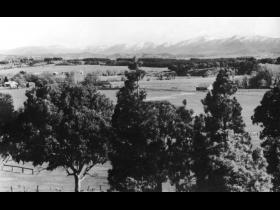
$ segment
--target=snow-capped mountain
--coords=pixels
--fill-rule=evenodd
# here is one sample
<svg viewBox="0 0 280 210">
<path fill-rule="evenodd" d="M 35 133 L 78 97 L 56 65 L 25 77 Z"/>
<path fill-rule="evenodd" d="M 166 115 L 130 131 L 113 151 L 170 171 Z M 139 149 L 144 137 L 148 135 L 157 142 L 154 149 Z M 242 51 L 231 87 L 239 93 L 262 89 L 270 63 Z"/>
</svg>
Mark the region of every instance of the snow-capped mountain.
<svg viewBox="0 0 280 210">
<path fill-rule="evenodd" d="M 280 56 L 280 38 L 274 38 L 259 36 L 234 36 L 226 38 L 213 38 L 205 36 L 202 36 L 174 43 L 165 43 L 157 44 L 150 42 L 145 42 L 132 45 L 122 44 L 111 45 L 91 46 L 84 49 L 71 49 L 58 46 L 42 47 L 29 47 L 10 50 L 1 53 L 3 54 L 32 56 L 33 55 L 57 55 L 76 54 L 83 58 L 83 54 L 89 56 L 90 54 L 108 56 L 117 54 L 120 55 L 144 55 L 158 56 L 163 55 L 186 57 L 220 57 L 243 56 L 257 56 L 261 57 L 270 56 Z"/>
</svg>

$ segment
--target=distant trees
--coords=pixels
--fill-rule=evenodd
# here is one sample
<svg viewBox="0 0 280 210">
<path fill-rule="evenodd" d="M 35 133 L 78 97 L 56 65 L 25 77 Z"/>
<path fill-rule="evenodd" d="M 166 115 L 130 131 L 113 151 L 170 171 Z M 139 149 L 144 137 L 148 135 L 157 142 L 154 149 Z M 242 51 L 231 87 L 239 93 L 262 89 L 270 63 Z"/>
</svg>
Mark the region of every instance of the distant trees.
<svg viewBox="0 0 280 210">
<path fill-rule="evenodd" d="M 58 76 L 48 72 L 44 72 L 41 74 L 37 75 L 21 71 L 13 76 L 11 79 L 11 80 L 16 82 L 18 83 L 20 87 L 26 87 L 29 82 L 31 82 L 35 84 L 35 86 L 41 87 L 46 86 L 51 84 L 64 83 L 76 83 L 75 72 L 66 72 L 64 75 L 64 77 L 56 77 Z"/>
<path fill-rule="evenodd" d="M 48 58 L 44 58 L 44 62 L 48 63 L 46 64 L 51 64 L 55 61 L 61 61 L 64 59 L 60 57 L 46 57 Z"/>
<path fill-rule="evenodd" d="M 250 75 L 250 74 L 258 69 L 259 63 L 255 58 L 251 57 L 242 57 L 238 58 L 228 58 L 206 59 L 202 59 L 178 60 L 170 60 L 168 66 L 169 70 L 177 72 L 177 76 L 185 76 L 189 74 L 193 76 L 203 76 L 205 72 L 209 71 L 210 75 L 215 75 L 217 70 L 220 70 L 220 68 L 230 68 L 234 70 L 238 75 Z M 145 59 L 143 62 L 143 66 L 146 66 Z"/>
<path fill-rule="evenodd" d="M 26 82 L 27 84 L 28 80 L 30 80 L 32 76 L 31 75 L 26 73 L 27 72 L 21 72 L 19 73 L 14 75 L 11 79 L 12 80 L 18 83 L 20 87 L 24 88 L 25 86 L 26 88 Z"/>
<path fill-rule="evenodd" d="M 270 58 L 261 58 L 263 59 L 259 59 L 258 62 L 264 64 L 274 64 L 278 61 L 276 59 Z"/>
<path fill-rule="evenodd" d="M 279 56 L 276 60 L 276 64 L 280 64 L 280 58 Z"/>
<path fill-rule="evenodd" d="M 83 60 L 85 65 L 98 65 L 102 64 L 109 65 L 113 65 L 115 62 L 114 61 L 107 58 L 84 58 Z"/>
<path fill-rule="evenodd" d="M 251 78 L 250 78 L 249 82 L 250 84 L 250 88 L 271 88 L 269 87 L 273 85 L 273 75 L 271 71 L 265 68 L 266 69 L 260 69 L 257 73 L 256 75 Z"/>
<path fill-rule="evenodd" d="M 186 76 L 188 74 L 188 70 L 190 70 L 185 68 L 185 65 L 180 64 L 176 65 L 175 65 L 174 64 L 170 66 L 167 68 L 171 71 L 177 72 L 176 73 L 176 75 L 179 76 Z"/>
<path fill-rule="evenodd" d="M 12 80 L 16 82 L 22 87 L 26 87 L 26 84 L 29 82 L 33 82 L 36 86 L 41 87 L 46 86 L 44 85 L 54 84 L 58 82 L 58 79 L 53 76 L 52 74 L 48 73 L 44 73 L 40 75 L 36 75 L 24 72 L 20 72 L 20 73 L 14 75 L 11 79 Z"/>
<path fill-rule="evenodd" d="M 82 80 L 82 84 L 87 85 L 96 85 L 99 80 L 99 77 L 94 73 L 88 73 L 85 77 L 83 81 Z"/>
<path fill-rule="evenodd" d="M 73 65 L 82 65 L 83 63 L 84 62 L 80 59 L 68 59 L 67 62 Z"/>
<path fill-rule="evenodd" d="M 247 58 L 238 63 L 237 68 L 237 74 L 240 75 L 250 75 L 253 71 L 257 71 L 258 67 L 258 63 L 256 59 L 254 58 Z"/>
<path fill-rule="evenodd" d="M 24 108 L 17 113 L 17 116 L 8 130 L 3 143 L 11 146 L 10 152 L 13 158 L 17 161 L 33 162 L 35 166 L 47 163 L 47 170 L 53 170 L 59 167 L 64 168 L 68 175 L 74 177 L 75 183 L 75 192 L 81 191 L 81 182 L 96 164 L 102 164 L 106 162 L 109 145 L 110 127 L 110 121 L 113 110 L 113 105 L 111 101 L 101 94 L 92 86 L 69 83 L 64 83 L 60 84 L 50 84 L 38 87 L 26 93 L 28 100 L 24 103 Z"/>
<path fill-rule="evenodd" d="M 279 80 L 279 75 L 278 77 L 273 75 L 272 71 L 268 69 L 265 67 L 259 67 L 257 72 L 253 75 L 249 76 L 244 76 L 241 78 L 235 79 L 235 84 L 239 87 L 237 88 L 248 89 L 266 89 L 270 88 L 273 84 Z"/>
<path fill-rule="evenodd" d="M 250 77 L 248 76 L 243 76 L 242 78 L 238 78 L 234 80 L 235 82 L 235 83 L 239 89 L 248 89 L 252 88 L 250 86 Z"/>
</svg>

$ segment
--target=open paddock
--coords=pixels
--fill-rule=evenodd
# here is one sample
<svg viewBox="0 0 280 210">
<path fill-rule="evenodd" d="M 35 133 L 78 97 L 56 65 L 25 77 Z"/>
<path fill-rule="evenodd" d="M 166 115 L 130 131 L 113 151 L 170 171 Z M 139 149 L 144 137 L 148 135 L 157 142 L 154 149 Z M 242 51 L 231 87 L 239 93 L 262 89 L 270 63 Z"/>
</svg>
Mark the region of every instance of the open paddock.
<svg viewBox="0 0 280 210">
<path fill-rule="evenodd" d="M 124 74 L 124 72 L 129 70 L 127 66 L 116 66 L 94 65 L 67 65 L 63 66 L 63 65 L 59 66 L 51 64 L 50 65 L 38 66 L 30 67 L 14 68 L 10 69 L 0 70 L 0 75 L 8 76 L 12 76 L 22 71 L 32 74 L 53 73 L 58 73 L 71 72 L 82 73 L 85 75 L 88 73 L 96 73 L 101 75 L 104 74 L 112 74 L 116 75 L 120 74 Z M 169 70 L 166 68 L 156 68 L 144 67 L 140 69 L 142 69 L 149 73 L 156 73 Z"/>
<path fill-rule="evenodd" d="M 68 176 L 64 170 L 59 168 L 51 172 L 49 171 L 41 171 L 40 173 L 36 173 L 36 170 L 34 175 L 26 173 L 10 172 L 4 171 L 0 171 L 0 192 L 35 192 L 37 189 L 41 192 L 70 192 L 74 191 L 74 177 Z M 92 169 L 91 174 L 93 174 L 93 177 L 89 176 L 83 181 L 82 190 L 87 191 L 108 191 L 109 187 L 107 179 L 107 172 L 110 167 L 110 163 L 105 163 L 107 164 L 97 166 Z"/>
</svg>

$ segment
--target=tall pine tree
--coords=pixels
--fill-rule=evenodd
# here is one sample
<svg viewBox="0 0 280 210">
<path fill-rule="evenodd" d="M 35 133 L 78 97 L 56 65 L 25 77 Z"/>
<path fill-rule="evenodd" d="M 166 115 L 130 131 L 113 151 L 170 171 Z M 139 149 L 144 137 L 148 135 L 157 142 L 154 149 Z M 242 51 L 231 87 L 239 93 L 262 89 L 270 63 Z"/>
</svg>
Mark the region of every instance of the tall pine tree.
<svg viewBox="0 0 280 210">
<path fill-rule="evenodd" d="M 269 174 L 273 175 L 273 191 L 279 192 L 280 190 L 280 131 L 280 88 L 278 83 L 273 89 L 266 92 L 262 100 L 260 105 L 255 109 L 255 112 L 252 118 L 254 124 L 259 124 L 262 128 L 261 134 L 260 136 L 263 141 L 261 146 L 264 148 L 265 157 L 266 157 L 269 165 L 267 169 Z"/>
<path fill-rule="evenodd" d="M 191 121 L 191 117 L 188 111 L 183 109 L 178 109 L 173 105 L 165 101 L 154 102 L 156 101 L 145 101 L 146 91 L 139 89 L 138 81 L 139 77 L 133 72 L 126 73 L 127 79 L 124 86 L 117 95 L 118 101 L 112 119 L 112 126 L 116 134 L 112 141 L 112 151 L 109 157 L 113 168 L 109 172 L 109 180 L 112 190 L 140 192 L 145 191 L 162 191 L 162 184 L 168 180 L 177 186 L 181 186 L 180 181 L 188 178 L 190 168 L 187 150 L 191 141 L 191 133 L 189 129 L 186 129 L 186 124 Z"/>
<path fill-rule="evenodd" d="M 193 144 L 194 149 L 193 156 L 194 162 L 193 169 L 197 179 L 197 191 L 269 191 L 271 187 L 270 176 L 266 174 L 266 160 L 263 158 L 262 151 L 257 153 L 253 148 L 249 134 L 245 130 L 245 125 L 243 121 L 241 113 L 242 109 L 240 105 L 234 96 L 238 88 L 231 79 L 231 72 L 225 69 L 220 71 L 213 85 L 213 90 L 207 94 L 206 98 L 202 102 L 206 113 L 196 118 L 195 124 Z M 254 155 L 259 154 L 258 156 Z"/>
</svg>

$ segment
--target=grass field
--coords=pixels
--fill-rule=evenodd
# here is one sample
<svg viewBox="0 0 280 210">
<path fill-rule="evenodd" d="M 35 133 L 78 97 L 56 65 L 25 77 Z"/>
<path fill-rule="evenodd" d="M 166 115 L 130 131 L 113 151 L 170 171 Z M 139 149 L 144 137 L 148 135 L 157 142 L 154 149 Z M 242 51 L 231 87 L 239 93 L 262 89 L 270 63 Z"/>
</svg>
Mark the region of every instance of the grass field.
<svg viewBox="0 0 280 210">
<path fill-rule="evenodd" d="M 14 89 L 0 88 L 0 93 L 9 94 L 12 96 L 14 103 L 14 107 L 16 110 L 21 107 L 22 107 L 24 102 L 26 99 L 25 93 L 27 89 Z"/>
<path fill-rule="evenodd" d="M 197 77 L 187 78 L 181 77 L 174 80 L 161 80 L 141 81 L 140 84 L 141 88 L 146 88 L 148 95 L 147 100 L 166 100 L 176 105 L 181 105 L 183 100 L 187 98 L 187 108 L 191 108 L 198 114 L 203 112 L 203 107 L 201 101 L 206 95 L 206 92 L 199 92 L 195 91 L 195 87 L 201 84 L 211 84 L 215 79 L 214 77 L 204 78 Z M 38 184 L 40 191 L 73 191 L 74 185 L 73 177 L 67 177 L 63 171 L 59 169 L 52 172 L 47 172 L 45 171 L 37 175 L 29 175 L 17 174 L 6 172 L 0 172 L 0 191 L 11 191 L 10 187 L 13 186 L 13 191 L 35 191 Z M 266 90 L 239 90 L 236 95 L 237 99 L 240 103 L 243 109 L 242 114 L 247 127 L 246 128 L 248 132 L 255 133 L 259 132 L 260 128 L 257 126 L 252 125 L 251 118 L 255 109 L 259 104 Z M 108 164 L 95 168 L 97 174 L 95 178 L 89 177 L 83 184 L 83 189 L 92 188 L 99 191 L 99 187 L 102 186 L 102 190 L 106 190 L 108 188 L 107 181 L 107 171 L 110 166 L 111 165 Z M 86 72 L 95 71 L 99 68 L 109 68 L 102 66 L 69 66 L 57 66 L 54 68 L 40 67 L 36 70 L 35 68 L 21 69 L 14 69 L 14 74 L 22 70 L 27 71 L 31 71 L 34 73 L 41 73 L 48 70 L 56 72 L 61 71 L 79 71 L 84 67 Z M 17 109 L 22 106 L 24 101 L 26 100 L 25 93 L 26 89 L 17 89 L 13 90 L 9 89 L 0 89 L 0 92 L 11 94 L 14 100 L 15 108 Z M 110 98 L 116 103 L 116 94 L 117 90 L 103 90 L 102 92 Z M 167 69 L 151 69 L 153 68 L 145 70 L 154 71 L 162 71 Z M 257 137 L 253 136 L 254 141 L 257 143 Z M 117 69 L 121 70 L 125 67 L 116 67 Z M 0 74 L 4 72 L 1 71 Z"/>
<path fill-rule="evenodd" d="M 81 65 L 61 66 L 57 66 L 52 64 L 50 65 L 41 66 L 27 67 L 17 68 L 2 70 L 0 70 L 0 76 L 6 76 L 10 77 L 22 71 L 24 71 L 28 73 L 37 74 L 48 73 L 52 73 L 56 72 L 57 73 L 70 72 L 83 73 L 85 76 L 87 73 L 91 73 L 94 72 L 101 75 L 104 73 L 109 72 L 116 74 L 124 74 L 125 71 L 129 70 L 127 66 L 114 66 L 92 65 Z M 167 68 L 157 68 L 143 67 L 142 69 L 149 73 L 150 74 L 168 70 Z"/>
<path fill-rule="evenodd" d="M 187 98 L 187 108 L 193 109 L 195 113 L 199 114 L 203 112 L 203 106 L 201 102 L 202 99 L 205 98 L 206 94 L 205 92 L 193 92 L 175 91 L 153 90 L 149 90 L 147 100 L 165 100 L 169 101 L 173 104 L 178 106 L 182 105 L 182 101 Z M 253 115 L 255 108 L 259 105 L 262 98 L 266 90 L 239 90 L 236 95 L 237 99 L 243 108 L 242 113 L 244 120 L 247 126 L 246 128 L 248 132 L 255 133 L 260 131 L 259 126 L 253 125 L 251 120 L 251 116 Z M 112 90 L 104 90 L 106 91 L 101 91 L 109 97 L 116 103 L 116 92 L 118 91 Z"/>
<path fill-rule="evenodd" d="M 60 192 L 58 191 L 66 192 L 70 192 L 74 191 L 74 179 L 72 176 L 68 177 L 63 169 L 58 169 L 52 172 L 48 171 L 43 171 L 39 173 L 34 175 L 17 173 L 13 173 L 4 171 L 0 171 L 0 192 L 11 192 L 11 187 L 14 192 L 22 192 L 26 191 L 29 192 L 33 192 L 37 190 L 37 186 L 39 186 L 39 191 L 42 192 Z M 82 190 L 87 191 L 107 191 L 108 187 L 107 178 L 107 172 L 110 167 L 109 163 L 102 166 L 96 166 L 91 172 L 95 177 L 87 177 L 83 182 Z"/>
<path fill-rule="evenodd" d="M 103 72 L 110 71 L 114 71 L 118 73 L 121 73 L 129 69 L 125 66 L 111 66 L 91 65 L 83 65 L 63 66 L 48 65 L 44 66 L 27 67 L 19 68 L 15 68 L 11 69 L 3 70 L 0 71 L 0 75 L 14 75 L 20 72 L 20 71 L 24 71 L 28 73 L 39 74 L 44 73 L 46 72 L 51 73 L 58 72 L 56 73 L 69 72 L 82 72 L 85 74 L 92 72 L 99 72 L 97 71 Z"/>
</svg>

